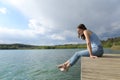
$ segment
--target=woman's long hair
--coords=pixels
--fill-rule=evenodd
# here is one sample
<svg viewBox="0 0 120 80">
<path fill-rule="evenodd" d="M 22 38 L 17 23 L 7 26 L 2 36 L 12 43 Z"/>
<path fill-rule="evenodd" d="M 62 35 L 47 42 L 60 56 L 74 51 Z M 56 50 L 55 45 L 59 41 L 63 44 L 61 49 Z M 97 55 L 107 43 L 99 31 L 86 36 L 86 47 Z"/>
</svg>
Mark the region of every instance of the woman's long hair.
<svg viewBox="0 0 120 80">
<path fill-rule="evenodd" d="M 81 24 L 76 28 L 80 29 L 87 30 L 87 29 L 84 24 Z M 79 32 L 78 34 L 78 38 L 80 38 L 84 40 L 85 40 L 85 35 L 83 33 L 82 36 Z"/>
</svg>

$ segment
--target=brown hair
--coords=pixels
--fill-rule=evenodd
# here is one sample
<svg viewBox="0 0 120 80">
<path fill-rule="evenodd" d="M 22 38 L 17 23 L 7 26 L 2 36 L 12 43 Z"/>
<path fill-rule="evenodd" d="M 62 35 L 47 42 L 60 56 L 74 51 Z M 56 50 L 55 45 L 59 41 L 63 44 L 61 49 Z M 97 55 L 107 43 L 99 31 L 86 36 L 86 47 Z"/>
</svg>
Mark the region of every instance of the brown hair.
<svg viewBox="0 0 120 80">
<path fill-rule="evenodd" d="M 80 29 L 87 30 L 87 29 L 84 24 L 80 24 L 80 26 L 79 24 L 77 28 Z M 83 33 L 81 36 L 79 32 L 78 34 L 78 38 L 80 38 L 84 40 L 85 40 L 85 35 Z"/>
</svg>

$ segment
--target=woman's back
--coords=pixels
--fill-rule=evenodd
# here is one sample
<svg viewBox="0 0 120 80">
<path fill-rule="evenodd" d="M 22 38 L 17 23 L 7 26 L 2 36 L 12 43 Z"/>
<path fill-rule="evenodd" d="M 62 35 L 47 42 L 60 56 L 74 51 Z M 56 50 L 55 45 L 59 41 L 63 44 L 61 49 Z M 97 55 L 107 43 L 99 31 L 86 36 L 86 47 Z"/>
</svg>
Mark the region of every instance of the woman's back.
<svg viewBox="0 0 120 80">
<path fill-rule="evenodd" d="M 92 47 L 96 47 L 101 46 L 101 42 L 97 35 L 93 32 L 92 33 L 90 36 L 91 45 Z"/>
</svg>

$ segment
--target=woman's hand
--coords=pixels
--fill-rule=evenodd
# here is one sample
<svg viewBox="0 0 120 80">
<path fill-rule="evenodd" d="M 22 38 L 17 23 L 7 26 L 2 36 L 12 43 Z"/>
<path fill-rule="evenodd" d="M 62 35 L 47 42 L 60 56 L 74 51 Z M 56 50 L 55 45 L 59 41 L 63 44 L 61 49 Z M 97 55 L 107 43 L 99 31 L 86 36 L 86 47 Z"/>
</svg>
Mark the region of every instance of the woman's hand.
<svg viewBox="0 0 120 80">
<path fill-rule="evenodd" d="M 90 55 L 90 58 L 95 59 L 99 57 L 96 56 Z"/>
</svg>

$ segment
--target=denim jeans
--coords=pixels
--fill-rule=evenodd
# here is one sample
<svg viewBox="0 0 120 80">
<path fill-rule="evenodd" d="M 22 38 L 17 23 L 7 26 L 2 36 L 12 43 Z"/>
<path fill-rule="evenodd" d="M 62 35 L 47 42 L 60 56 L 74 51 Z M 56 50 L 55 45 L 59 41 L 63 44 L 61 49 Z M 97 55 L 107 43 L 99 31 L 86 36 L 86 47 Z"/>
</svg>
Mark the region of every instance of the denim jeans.
<svg viewBox="0 0 120 80">
<path fill-rule="evenodd" d="M 69 60 L 71 66 L 72 66 L 77 62 L 80 57 L 84 56 L 89 57 L 89 51 L 88 50 L 85 50 L 76 52 L 75 53 Z M 92 54 L 95 56 L 102 57 L 103 53 L 104 53 L 103 48 L 102 46 L 98 46 L 96 47 L 92 47 Z"/>
</svg>

